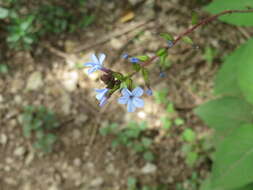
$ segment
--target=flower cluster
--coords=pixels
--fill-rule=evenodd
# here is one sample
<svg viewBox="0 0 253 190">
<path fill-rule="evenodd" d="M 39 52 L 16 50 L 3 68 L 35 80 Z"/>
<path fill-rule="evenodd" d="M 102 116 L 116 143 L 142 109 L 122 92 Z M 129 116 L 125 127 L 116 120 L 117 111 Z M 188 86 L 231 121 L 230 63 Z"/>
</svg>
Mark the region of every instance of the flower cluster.
<svg viewBox="0 0 253 190">
<path fill-rule="evenodd" d="M 129 112 L 133 112 L 137 109 L 135 108 L 140 108 L 144 106 L 144 102 L 142 98 L 140 97 L 144 94 L 144 90 L 140 87 L 135 87 L 133 90 L 133 84 L 131 79 L 129 76 L 125 76 L 119 72 L 115 72 L 103 66 L 103 63 L 107 55 L 103 54 L 99 54 L 98 57 L 94 54 L 92 54 L 91 59 L 92 61 L 84 64 L 84 66 L 89 67 L 90 67 L 87 72 L 88 76 L 89 75 L 96 71 L 100 70 L 106 73 L 101 77 L 101 79 L 107 86 L 106 88 L 100 89 L 95 89 L 96 94 L 96 98 L 99 102 L 99 106 L 104 106 L 107 102 L 110 97 L 115 91 L 120 90 L 122 95 L 118 100 L 119 105 L 120 104 L 125 104 L 127 107 L 127 111 Z M 135 64 L 136 64 L 140 61 L 138 58 L 132 57 L 129 58 L 128 54 L 124 54 L 122 57 L 125 59 L 129 59 L 129 61 Z M 152 95 L 152 91 L 149 87 L 145 92 L 145 93 L 150 96 Z"/>
</svg>

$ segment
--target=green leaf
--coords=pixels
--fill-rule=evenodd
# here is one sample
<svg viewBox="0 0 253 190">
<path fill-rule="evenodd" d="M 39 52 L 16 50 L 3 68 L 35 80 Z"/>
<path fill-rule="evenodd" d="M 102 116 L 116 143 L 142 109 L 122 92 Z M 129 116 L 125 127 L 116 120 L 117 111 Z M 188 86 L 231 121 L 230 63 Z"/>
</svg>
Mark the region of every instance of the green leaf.
<svg viewBox="0 0 253 190">
<path fill-rule="evenodd" d="M 173 40 L 173 36 L 167 33 L 161 33 L 160 36 L 166 40 L 172 41 Z"/>
<path fill-rule="evenodd" d="M 0 73 L 5 74 L 9 73 L 8 72 L 8 68 L 6 64 L 0 64 Z"/>
<path fill-rule="evenodd" d="M 166 54 L 167 54 L 167 49 L 166 48 L 162 48 L 160 49 L 156 52 L 157 57 L 158 56 L 162 56 Z"/>
<path fill-rule="evenodd" d="M 185 129 L 182 135 L 183 140 L 185 140 L 187 142 L 194 142 L 196 138 L 196 134 L 192 129 L 188 128 L 186 129 Z"/>
<path fill-rule="evenodd" d="M 127 182 L 128 188 L 135 188 L 137 184 L 137 182 L 136 178 L 130 177 L 129 177 Z"/>
<path fill-rule="evenodd" d="M 217 53 L 218 52 L 214 51 L 216 50 L 208 46 L 205 48 L 205 51 L 203 55 L 203 58 L 208 62 L 206 63 L 211 64 L 212 63 L 214 58 Z"/>
<path fill-rule="evenodd" d="M 142 137 L 142 139 L 141 140 L 144 147 L 149 148 L 152 143 L 152 140 L 151 139 L 146 137 Z"/>
<path fill-rule="evenodd" d="M 115 72 L 111 75 L 114 75 L 112 76 L 121 81 L 125 80 L 124 79 L 124 75 L 118 72 Z"/>
<path fill-rule="evenodd" d="M 225 136 L 229 134 L 234 129 L 243 124 L 248 123 L 252 121 L 252 107 L 248 103 L 243 100 L 239 98 L 233 97 L 225 97 L 210 101 L 202 105 L 195 110 L 195 113 L 200 116 L 202 120 L 211 127 L 217 130 L 218 134 L 221 136 Z"/>
<path fill-rule="evenodd" d="M 163 129 L 169 130 L 171 128 L 172 124 L 171 120 L 167 117 L 162 117 L 161 120 L 163 127 L 162 125 Z"/>
<path fill-rule="evenodd" d="M 0 8 L 0 19 L 6 19 L 4 18 L 8 17 L 9 11 L 8 9 L 1 7 Z"/>
<path fill-rule="evenodd" d="M 184 124 L 184 120 L 180 118 L 176 118 L 174 121 L 175 125 L 178 126 L 183 125 Z"/>
<path fill-rule="evenodd" d="M 190 37 L 186 36 L 185 35 L 182 39 L 184 42 L 192 45 L 193 43 L 192 39 Z"/>
<path fill-rule="evenodd" d="M 212 186 L 215 188 L 228 189 L 239 188 L 244 185 L 251 183 L 253 178 L 253 166 L 252 162 L 253 158 L 253 124 L 246 124 L 248 125 L 239 126 L 235 129 L 233 133 L 228 137 L 217 147 L 217 151 L 215 155 L 215 161 L 213 166 L 213 170 L 211 178 L 212 182 Z"/>
<path fill-rule="evenodd" d="M 139 56 L 135 56 L 136 58 L 143 62 L 147 61 L 149 58 L 149 56 L 145 55 L 141 55 Z"/>
<path fill-rule="evenodd" d="M 222 11 L 229 10 L 247 10 L 247 7 L 253 7 L 253 1 L 251 0 L 217 0 L 215 1 L 214 1 L 204 8 L 207 11 L 211 13 L 216 14 Z M 253 17 L 253 13 L 232 13 L 234 14 L 230 14 L 220 17 L 219 19 L 224 22 L 240 26 L 253 26 L 253 21 L 252 23 Z"/>
<path fill-rule="evenodd" d="M 242 54 L 241 55 L 240 66 L 238 66 L 238 80 L 239 86 L 244 96 L 247 100 L 248 101 L 253 104 L 253 73 L 253 52 L 253 39 L 251 39 L 246 45 L 246 47 Z"/>
<path fill-rule="evenodd" d="M 195 152 L 189 152 L 186 156 L 186 162 L 189 166 L 193 166 L 196 162 L 198 158 L 198 154 Z"/>
<path fill-rule="evenodd" d="M 144 153 L 143 156 L 144 159 L 151 162 L 154 161 L 155 158 L 153 153 L 149 151 L 148 151 Z"/>
<path fill-rule="evenodd" d="M 142 70 L 140 71 L 142 71 L 142 75 L 145 82 L 148 83 L 149 81 L 149 73 L 148 69 L 147 69 L 143 67 L 142 66 Z"/>
<path fill-rule="evenodd" d="M 249 73 L 253 69 L 251 65 L 253 65 L 251 63 L 253 60 L 253 56 L 252 52 L 253 48 L 253 38 L 240 47 L 225 59 L 225 63 L 223 64 L 221 69 L 219 71 L 217 76 L 215 80 L 215 86 L 214 90 L 216 94 L 240 96 L 242 92 L 240 88 L 242 88 L 244 92 L 252 91 L 253 90 L 252 85 L 247 86 L 249 81 L 253 80 L 253 79 Z M 244 88 L 248 88 L 249 86 L 249 90 Z M 246 76 L 243 75 L 246 74 Z"/>
</svg>

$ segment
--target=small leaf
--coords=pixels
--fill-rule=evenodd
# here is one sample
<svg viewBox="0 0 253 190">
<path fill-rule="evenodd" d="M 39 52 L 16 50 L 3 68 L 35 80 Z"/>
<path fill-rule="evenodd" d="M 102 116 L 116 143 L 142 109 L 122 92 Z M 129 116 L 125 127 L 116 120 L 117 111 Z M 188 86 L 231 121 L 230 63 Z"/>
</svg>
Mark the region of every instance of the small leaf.
<svg viewBox="0 0 253 190">
<path fill-rule="evenodd" d="M 8 72 L 8 68 L 6 64 L 0 64 L 0 73 L 5 74 L 9 73 Z"/>
<path fill-rule="evenodd" d="M 136 178 L 129 177 L 127 182 L 128 188 L 135 188 L 137 184 L 137 182 Z"/>
<path fill-rule="evenodd" d="M 198 154 L 195 152 L 189 152 L 186 157 L 186 162 L 189 166 L 193 166 L 196 162 L 198 158 Z"/>
<path fill-rule="evenodd" d="M 184 120 L 180 118 L 176 118 L 174 121 L 175 125 L 179 126 L 184 124 Z"/>
<path fill-rule="evenodd" d="M 149 148 L 152 143 L 152 140 L 151 139 L 146 137 L 142 137 L 141 142 L 142 140 L 142 145 L 143 143 L 144 147 Z"/>
<path fill-rule="evenodd" d="M 167 49 L 166 48 L 163 48 L 159 49 L 156 53 L 157 56 L 162 56 L 167 53 Z"/>
<path fill-rule="evenodd" d="M 113 72 L 112 76 L 113 74 L 113 78 L 114 77 L 119 80 L 122 81 L 124 80 L 124 78 L 123 74 L 122 74 L 118 72 Z"/>
<path fill-rule="evenodd" d="M 187 36 L 184 36 L 182 39 L 184 42 L 189 44 L 193 45 L 193 42 L 191 38 Z"/>
<path fill-rule="evenodd" d="M 147 69 L 143 67 L 142 68 L 141 72 L 142 70 L 142 74 L 143 78 L 146 83 L 149 83 L 149 73 L 148 69 Z"/>
<path fill-rule="evenodd" d="M 173 36 L 167 33 L 162 33 L 159 35 L 167 41 L 170 40 L 168 41 L 173 41 Z"/>
<path fill-rule="evenodd" d="M 0 8 L 0 19 L 4 19 L 7 18 L 9 14 L 9 10 L 5 8 L 1 7 Z"/>
<path fill-rule="evenodd" d="M 150 162 L 154 161 L 155 158 L 153 153 L 149 151 L 148 151 L 144 153 L 143 158 L 148 161 Z"/>
<path fill-rule="evenodd" d="M 187 142 L 194 142 L 196 138 L 196 134 L 192 129 L 188 128 L 186 129 L 185 129 L 182 135 L 183 140 L 185 140 Z"/>
<path fill-rule="evenodd" d="M 135 56 L 136 58 L 143 62 L 147 61 L 148 59 L 149 61 L 149 56 L 145 55 L 141 55 L 139 56 Z"/>
</svg>

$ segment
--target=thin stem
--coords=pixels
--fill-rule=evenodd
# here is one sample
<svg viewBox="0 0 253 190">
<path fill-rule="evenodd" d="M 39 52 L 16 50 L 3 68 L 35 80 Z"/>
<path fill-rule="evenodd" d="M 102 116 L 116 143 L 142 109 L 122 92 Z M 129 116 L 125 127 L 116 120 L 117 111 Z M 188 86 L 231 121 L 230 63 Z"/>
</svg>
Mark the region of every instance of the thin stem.
<svg viewBox="0 0 253 190">
<path fill-rule="evenodd" d="M 253 9 L 250 9 L 246 10 L 229 10 L 223 11 L 219 13 L 205 19 L 204 19 L 195 25 L 188 29 L 184 32 L 179 35 L 173 42 L 173 47 L 185 36 L 191 33 L 197 29 L 198 28 L 204 25 L 208 24 L 213 21 L 217 19 L 219 17 L 227 14 L 238 13 L 248 13 L 253 12 Z M 155 55 L 152 57 L 147 61 L 142 63 L 143 68 L 144 67 L 149 65 L 160 56 Z M 166 49 L 167 50 L 171 49 L 167 46 Z"/>
</svg>

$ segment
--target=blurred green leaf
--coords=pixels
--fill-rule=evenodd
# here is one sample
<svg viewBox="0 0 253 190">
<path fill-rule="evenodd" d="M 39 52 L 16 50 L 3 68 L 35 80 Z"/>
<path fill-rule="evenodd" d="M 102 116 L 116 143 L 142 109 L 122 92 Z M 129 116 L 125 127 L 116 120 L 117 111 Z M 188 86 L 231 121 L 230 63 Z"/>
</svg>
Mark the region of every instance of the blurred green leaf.
<svg viewBox="0 0 253 190">
<path fill-rule="evenodd" d="M 8 17 L 9 11 L 8 9 L 1 7 L 0 8 L 0 19 L 4 19 Z"/>
<path fill-rule="evenodd" d="M 196 138 L 196 134 L 192 129 L 188 128 L 186 129 L 185 129 L 182 135 L 183 140 L 185 140 L 187 142 L 194 142 Z"/>
<path fill-rule="evenodd" d="M 190 37 L 186 36 L 185 35 L 182 39 L 184 42 L 192 45 L 193 43 L 192 39 Z"/>
<path fill-rule="evenodd" d="M 160 36 L 166 40 L 172 41 L 173 40 L 173 36 L 167 33 L 161 33 Z"/>
</svg>

